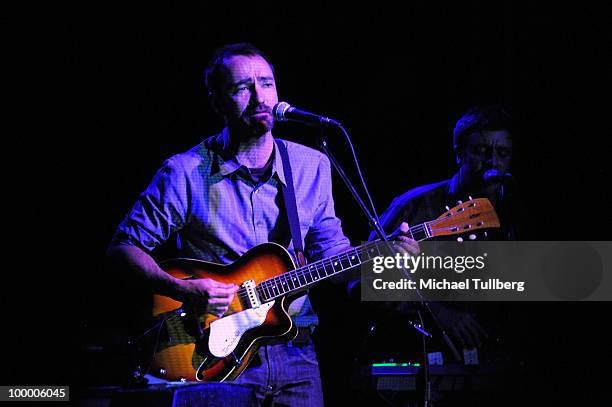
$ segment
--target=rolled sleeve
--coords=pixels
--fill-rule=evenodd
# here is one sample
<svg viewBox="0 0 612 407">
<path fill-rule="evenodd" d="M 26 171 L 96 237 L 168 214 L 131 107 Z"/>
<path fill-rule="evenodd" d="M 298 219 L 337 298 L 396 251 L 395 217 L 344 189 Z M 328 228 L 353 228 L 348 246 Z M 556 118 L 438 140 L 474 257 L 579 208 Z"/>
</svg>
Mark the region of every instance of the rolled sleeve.
<svg viewBox="0 0 612 407">
<path fill-rule="evenodd" d="M 124 244 L 135 245 L 148 251 L 152 250 L 169 238 L 172 233 L 180 229 L 186 224 L 189 212 L 190 202 L 190 186 L 184 170 L 175 160 L 169 158 L 164 164 L 145 191 L 141 194 L 132 209 L 120 224 L 113 238 L 112 244 Z"/>
</svg>

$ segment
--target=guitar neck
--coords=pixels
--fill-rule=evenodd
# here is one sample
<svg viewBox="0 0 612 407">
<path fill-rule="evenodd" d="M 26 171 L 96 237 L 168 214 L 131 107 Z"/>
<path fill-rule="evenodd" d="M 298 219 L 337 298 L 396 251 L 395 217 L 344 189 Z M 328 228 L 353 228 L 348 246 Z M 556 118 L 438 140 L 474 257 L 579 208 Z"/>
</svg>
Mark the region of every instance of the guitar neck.
<svg viewBox="0 0 612 407">
<path fill-rule="evenodd" d="M 261 282 L 257 288 L 259 298 L 264 302 L 302 290 L 322 280 L 329 278 L 373 260 L 376 257 L 388 254 L 388 243 L 379 240 L 370 242 L 337 255 L 315 262 Z M 432 237 L 427 222 L 411 227 L 409 234 L 414 240 L 420 241 Z"/>
</svg>

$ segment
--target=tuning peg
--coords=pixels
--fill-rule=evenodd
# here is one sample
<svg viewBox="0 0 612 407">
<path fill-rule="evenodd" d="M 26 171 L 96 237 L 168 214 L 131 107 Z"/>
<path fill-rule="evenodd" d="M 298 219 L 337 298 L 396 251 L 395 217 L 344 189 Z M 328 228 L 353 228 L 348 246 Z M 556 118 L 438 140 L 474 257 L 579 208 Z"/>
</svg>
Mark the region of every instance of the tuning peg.
<svg viewBox="0 0 612 407">
<path fill-rule="evenodd" d="M 474 234 L 470 234 L 469 237 L 470 240 L 476 240 L 476 235 Z"/>
<path fill-rule="evenodd" d="M 472 196 L 468 196 L 468 197 L 470 201 L 473 200 Z"/>
<path fill-rule="evenodd" d="M 462 243 L 464 239 L 462 237 L 458 237 L 457 240 L 457 241 L 461 243 L 461 241 Z"/>
<path fill-rule="evenodd" d="M 487 237 L 488 235 L 487 231 L 484 231 L 484 237 Z"/>
<path fill-rule="evenodd" d="M 458 206 L 459 205 L 463 203 L 463 201 L 459 200 L 457 202 Z"/>
<path fill-rule="evenodd" d="M 450 208 L 448 205 L 446 206 L 445 207 L 447 211 L 451 209 Z"/>
</svg>

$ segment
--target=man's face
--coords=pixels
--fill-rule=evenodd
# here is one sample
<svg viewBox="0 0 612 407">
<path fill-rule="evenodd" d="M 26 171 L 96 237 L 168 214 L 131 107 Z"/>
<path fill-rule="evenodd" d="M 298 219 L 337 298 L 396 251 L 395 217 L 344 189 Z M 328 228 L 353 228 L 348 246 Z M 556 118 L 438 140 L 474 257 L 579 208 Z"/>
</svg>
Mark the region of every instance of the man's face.
<svg viewBox="0 0 612 407">
<path fill-rule="evenodd" d="M 507 130 L 493 130 L 473 133 L 467 137 L 465 148 L 458 153 L 462 174 L 466 182 L 473 187 L 485 189 L 493 189 L 499 186 L 498 184 L 484 185 L 483 174 L 490 169 L 498 170 L 501 173 L 509 172 L 512 155 L 512 140 L 510 134 Z"/>
<path fill-rule="evenodd" d="M 272 69 L 266 61 L 261 56 L 250 56 L 236 55 L 225 60 L 226 71 L 225 84 L 215 103 L 218 110 L 227 119 L 229 126 L 237 126 L 245 130 L 250 136 L 260 136 L 268 132 L 272 129 L 274 122 L 272 114 L 272 109 L 278 101 L 275 81 Z"/>
</svg>

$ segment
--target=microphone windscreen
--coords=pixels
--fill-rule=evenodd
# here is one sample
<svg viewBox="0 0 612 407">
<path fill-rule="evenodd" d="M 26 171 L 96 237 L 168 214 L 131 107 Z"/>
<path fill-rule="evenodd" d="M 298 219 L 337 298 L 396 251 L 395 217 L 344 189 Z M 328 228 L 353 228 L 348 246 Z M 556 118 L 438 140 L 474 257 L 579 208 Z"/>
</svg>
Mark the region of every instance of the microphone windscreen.
<svg viewBox="0 0 612 407">
<path fill-rule="evenodd" d="M 285 116 L 286 111 L 291 107 L 289 104 L 283 101 L 280 101 L 273 107 L 272 112 L 275 120 L 280 121 L 286 121 L 288 120 Z"/>
</svg>

